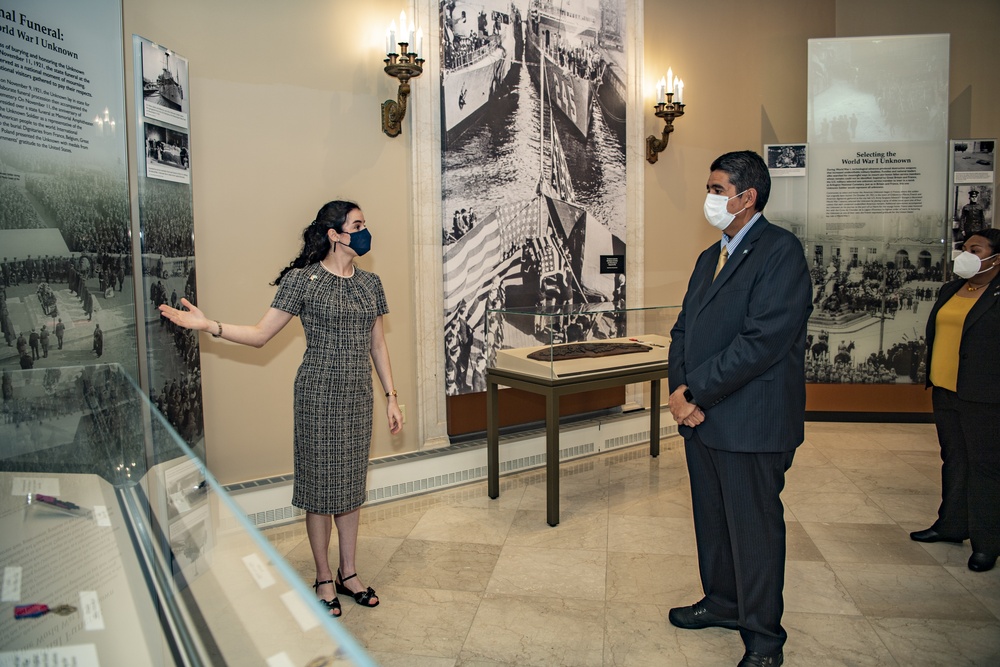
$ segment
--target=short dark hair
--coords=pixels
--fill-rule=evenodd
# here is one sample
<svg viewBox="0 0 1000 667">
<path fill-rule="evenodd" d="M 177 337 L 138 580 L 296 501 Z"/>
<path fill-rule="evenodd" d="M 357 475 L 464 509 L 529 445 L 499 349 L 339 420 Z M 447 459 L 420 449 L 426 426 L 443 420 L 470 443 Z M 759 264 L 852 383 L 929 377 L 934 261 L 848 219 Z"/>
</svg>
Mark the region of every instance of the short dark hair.
<svg viewBox="0 0 1000 667">
<path fill-rule="evenodd" d="M 975 232 L 968 236 L 980 236 L 986 239 L 991 248 L 991 254 L 997 254 L 1000 250 L 1000 229 L 992 228 L 988 228 L 983 230 Z"/>
<path fill-rule="evenodd" d="M 771 180 L 767 165 L 761 156 L 754 151 L 746 150 L 727 153 L 717 158 L 711 165 L 711 171 L 721 171 L 725 172 L 738 193 L 753 187 L 757 193 L 755 211 L 763 211 L 769 198 Z"/>
</svg>

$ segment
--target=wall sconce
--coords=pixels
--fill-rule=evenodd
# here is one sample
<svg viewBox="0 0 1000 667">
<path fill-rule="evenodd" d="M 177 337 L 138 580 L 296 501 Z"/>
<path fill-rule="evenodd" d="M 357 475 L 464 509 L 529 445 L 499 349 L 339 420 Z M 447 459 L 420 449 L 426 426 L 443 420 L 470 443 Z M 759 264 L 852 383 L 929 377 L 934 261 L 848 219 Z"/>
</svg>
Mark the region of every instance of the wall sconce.
<svg viewBox="0 0 1000 667">
<path fill-rule="evenodd" d="M 387 74 L 399 80 L 397 100 L 387 100 L 381 105 L 382 129 L 388 137 L 397 137 L 401 131 L 401 123 L 406 114 L 407 99 L 410 92 L 409 79 L 420 76 L 424 59 L 417 56 L 422 46 L 422 31 L 418 30 L 414 42 L 413 25 L 406 26 L 405 12 L 400 13 L 399 41 L 397 43 L 395 21 L 391 23 L 387 31 L 386 42 L 387 58 L 383 61 L 385 65 L 384 70 Z M 414 51 L 408 51 L 410 44 L 414 44 Z M 396 44 L 399 49 L 397 54 Z"/>
<path fill-rule="evenodd" d="M 673 76 L 672 69 L 668 68 L 667 76 L 659 81 L 656 88 L 657 103 L 654 107 L 654 112 L 656 116 L 664 120 L 665 124 L 661 138 L 651 135 L 646 138 L 646 158 L 649 163 L 654 164 L 658 161 L 658 153 L 663 151 L 667 147 L 670 135 L 673 131 L 673 123 L 674 119 L 684 115 L 683 92 L 684 85 L 682 81 Z M 675 94 L 677 98 L 676 102 L 672 101 Z"/>
</svg>

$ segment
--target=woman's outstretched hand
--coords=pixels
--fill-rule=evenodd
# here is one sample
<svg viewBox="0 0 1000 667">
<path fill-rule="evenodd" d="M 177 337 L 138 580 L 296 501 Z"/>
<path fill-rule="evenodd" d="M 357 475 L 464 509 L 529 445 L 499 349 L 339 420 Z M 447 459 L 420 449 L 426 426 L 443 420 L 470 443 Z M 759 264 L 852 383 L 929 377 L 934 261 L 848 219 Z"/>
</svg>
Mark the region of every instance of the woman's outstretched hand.
<svg viewBox="0 0 1000 667">
<path fill-rule="evenodd" d="M 205 317 L 201 310 L 192 304 L 185 298 L 181 298 L 180 303 L 185 310 L 176 309 L 164 304 L 160 305 L 158 308 L 162 315 L 175 324 L 187 329 L 199 330 L 203 331 L 208 330 L 209 326 L 212 322 Z"/>
</svg>

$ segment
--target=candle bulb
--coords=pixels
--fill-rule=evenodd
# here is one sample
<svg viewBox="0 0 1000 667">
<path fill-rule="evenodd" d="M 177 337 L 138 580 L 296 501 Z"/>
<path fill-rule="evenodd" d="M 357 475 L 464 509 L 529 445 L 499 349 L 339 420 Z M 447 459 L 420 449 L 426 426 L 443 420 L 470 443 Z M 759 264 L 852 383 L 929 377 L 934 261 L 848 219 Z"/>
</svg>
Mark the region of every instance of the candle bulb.
<svg viewBox="0 0 1000 667">
<path fill-rule="evenodd" d="M 422 30 L 418 29 L 416 33 L 416 41 L 414 51 L 414 53 L 419 55 L 422 49 Z"/>
<path fill-rule="evenodd" d="M 656 103 L 661 104 L 665 102 L 665 81 L 661 76 L 661 80 L 656 84 Z"/>
<path fill-rule="evenodd" d="M 677 104 L 683 104 L 683 91 L 684 85 L 683 80 L 679 80 L 677 87 Z"/>
<path fill-rule="evenodd" d="M 665 80 L 665 93 L 673 93 L 673 75 L 672 68 L 668 67 L 668 71 Z"/>
<path fill-rule="evenodd" d="M 408 41 L 408 35 L 406 23 L 405 11 L 401 11 L 400 18 L 399 33 L 399 37 L 400 41 Z"/>
<path fill-rule="evenodd" d="M 396 53 L 396 28 L 394 20 L 390 25 L 389 30 L 389 41 L 390 45 L 389 49 L 389 53 Z"/>
<path fill-rule="evenodd" d="M 387 28 L 386 33 L 386 55 L 393 53 L 394 49 L 392 47 L 392 38 L 391 33 L 389 28 Z"/>
<path fill-rule="evenodd" d="M 680 91 L 678 90 L 679 84 L 679 79 L 676 77 L 674 77 L 672 89 L 673 89 L 673 92 L 679 95 Z M 680 102 L 679 98 L 677 101 Z"/>
</svg>

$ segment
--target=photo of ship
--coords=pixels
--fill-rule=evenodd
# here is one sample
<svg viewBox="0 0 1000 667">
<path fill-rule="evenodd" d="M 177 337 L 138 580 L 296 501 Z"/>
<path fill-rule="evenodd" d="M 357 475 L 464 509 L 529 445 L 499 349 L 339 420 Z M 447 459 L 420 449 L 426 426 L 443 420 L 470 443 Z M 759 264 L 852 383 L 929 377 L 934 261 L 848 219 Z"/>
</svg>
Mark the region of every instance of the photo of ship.
<svg viewBox="0 0 1000 667">
<path fill-rule="evenodd" d="M 442 47 L 443 64 L 441 75 L 443 136 L 459 134 L 487 109 L 490 104 L 507 92 L 512 73 L 519 66 L 523 47 L 522 19 L 516 7 L 496 2 L 496 9 L 485 5 L 449 0 L 443 4 Z"/>
<path fill-rule="evenodd" d="M 179 83 L 180 76 L 176 73 L 171 71 L 169 65 L 170 53 L 164 50 L 162 70 L 157 76 L 155 80 L 143 79 L 143 93 L 146 98 L 155 97 L 160 105 L 179 111 L 182 109 L 182 103 L 184 96 L 183 86 Z"/>
<path fill-rule="evenodd" d="M 188 103 L 185 92 L 188 85 L 188 62 L 185 58 L 158 45 L 144 42 L 141 46 L 142 71 L 143 111 L 148 118 L 188 128 Z"/>
<path fill-rule="evenodd" d="M 596 0 L 584 3 L 582 9 L 576 6 L 581 3 L 563 2 L 559 0 L 534 0 L 529 10 L 526 33 L 526 59 L 533 82 L 538 88 L 538 67 L 541 57 L 545 58 L 546 86 L 556 110 L 566 117 L 582 137 L 588 137 L 592 119 L 592 110 L 597 84 L 603 76 L 604 62 L 597 49 L 599 7 Z"/>
</svg>

